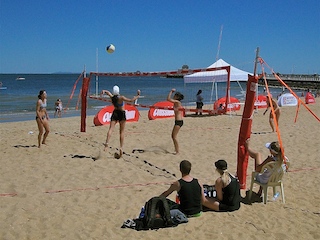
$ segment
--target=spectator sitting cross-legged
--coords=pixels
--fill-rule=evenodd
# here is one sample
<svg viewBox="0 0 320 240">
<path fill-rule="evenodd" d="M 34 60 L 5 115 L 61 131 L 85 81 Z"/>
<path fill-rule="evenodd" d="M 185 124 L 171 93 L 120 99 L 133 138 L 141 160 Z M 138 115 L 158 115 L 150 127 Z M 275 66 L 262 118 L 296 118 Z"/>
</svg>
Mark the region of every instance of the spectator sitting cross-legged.
<svg viewBox="0 0 320 240">
<path fill-rule="evenodd" d="M 188 217 L 193 217 L 200 216 L 202 211 L 201 198 L 203 190 L 197 179 L 192 177 L 190 174 L 191 168 L 191 164 L 188 160 L 184 160 L 180 162 L 180 171 L 182 176 L 179 180 L 172 183 L 170 187 L 164 192 L 160 195 L 165 197 L 169 196 L 173 191 L 177 191 L 179 197 L 180 203 L 179 210 L 184 213 Z"/>
<path fill-rule="evenodd" d="M 216 171 L 221 175 L 216 179 L 215 184 L 216 194 L 216 198 L 208 198 L 204 196 L 204 192 L 202 195 L 202 202 L 203 206 L 215 211 L 234 211 L 240 209 L 240 201 L 241 197 L 240 192 L 240 186 L 238 180 L 232 175 L 228 172 L 227 167 L 227 162 L 224 160 L 219 160 L 215 162 Z"/>
</svg>

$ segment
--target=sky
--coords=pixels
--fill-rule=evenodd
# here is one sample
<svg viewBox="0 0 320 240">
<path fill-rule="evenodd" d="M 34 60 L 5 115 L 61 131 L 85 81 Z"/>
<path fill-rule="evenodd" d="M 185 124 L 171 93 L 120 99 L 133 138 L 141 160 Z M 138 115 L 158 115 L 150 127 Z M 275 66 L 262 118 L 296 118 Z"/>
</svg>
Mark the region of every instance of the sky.
<svg viewBox="0 0 320 240">
<path fill-rule="evenodd" d="M 234 66 L 246 71 L 253 72 L 257 46 L 259 49 L 259 55 L 267 64 L 266 72 L 274 71 L 285 74 L 320 74 L 320 0 L 269 0 L 265 1 L 233 0 L 216 1 L 212 0 L 72 0 L 0 0 L 0 73 L 56 73 L 60 72 L 81 73 L 85 67 L 87 72 L 97 71 L 101 72 L 164 71 L 177 70 L 185 64 L 191 69 L 206 68 L 220 58 Z M 117 48 L 111 55 L 104 50 L 111 43 Z"/>
</svg>

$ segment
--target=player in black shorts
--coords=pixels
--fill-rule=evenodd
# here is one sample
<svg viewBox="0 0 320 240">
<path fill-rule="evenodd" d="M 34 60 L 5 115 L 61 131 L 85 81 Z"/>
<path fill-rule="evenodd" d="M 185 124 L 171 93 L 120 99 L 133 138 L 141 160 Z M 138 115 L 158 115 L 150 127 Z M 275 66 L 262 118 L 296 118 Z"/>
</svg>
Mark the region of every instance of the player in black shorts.
<svg viewBox="0 0 320 240">
<path fill-rule="evenodd" d="M 115 126 L 118 121 L 120 125 L 120 149 L 119 158 L 122 156 L 123 152 L 124 132 L 126 120 L 125 108 L 124 107 L 124 102 L 133 102 L 140 97 L 140 90 L 137 91 L 137 95 L 131 99 L 127 98 L 124 96 L 120 95 L 120 91 L 118 86 L 115 85 L 113 88 L 113 92 L 112 95 L 109 91 L 105 90 L 102 90 L 101 94 L 107 94 L 111 99 L 114 109 L 113 113 L 112 113 L 110 125 L 107 135 L 107 137 L 104 150 L 107 151 L 108 148 L 108 144 Z"/>
<path fill-rule="evenodd" d="M 173 97 L 172 99 L 171 97 L 172 93 L 176 91 L 175 89 L 172 89 L 169 93 L 167 97 L 167 101 L 171 102 L 175 105 L 172 107 L 174 108 L 175 120 L 175 124 L 172 131 L 172 139 L 174 144 L 175 150 L 175 154 L 179 154 L 179 146 L 177 138 L 177 135 L 179 131 L 183 124 L 183 119 L 182 121 L 183 113 L 180 108 L 182 107 L 181 102 L 184 98 L 183 94 L 179 93 L 181 92 L 176 92 Z"/>
</svg>

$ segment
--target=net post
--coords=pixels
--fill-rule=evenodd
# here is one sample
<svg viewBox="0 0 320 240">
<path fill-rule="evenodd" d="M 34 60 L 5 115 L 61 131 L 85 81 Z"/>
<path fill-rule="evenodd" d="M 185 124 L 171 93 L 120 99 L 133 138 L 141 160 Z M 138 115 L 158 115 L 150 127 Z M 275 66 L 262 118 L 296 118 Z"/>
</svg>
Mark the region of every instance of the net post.
<svg viewBox="0 0 320 240">
<path fill-rule="evenodd" d="M 82 84 L 81 97 L 81 124 L 80 131 L 82 132 L 86 132 L 86 118 L 87 100 L 87 96 L 90 79 L 91 78 L 85 77 L 84 76 Z"/>
</svg>

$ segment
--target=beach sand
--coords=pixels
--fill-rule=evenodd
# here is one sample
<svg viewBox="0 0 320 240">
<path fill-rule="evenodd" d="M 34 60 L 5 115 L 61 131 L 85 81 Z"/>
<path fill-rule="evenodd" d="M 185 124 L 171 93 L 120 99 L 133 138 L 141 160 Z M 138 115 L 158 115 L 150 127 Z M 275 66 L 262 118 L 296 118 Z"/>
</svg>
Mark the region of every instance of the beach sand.
<svg viewBox="0 0 320 240">
<path fill-rule="evenodd" d="M 285 175 L 284 184 L 286 204 L 282 203 L 281 197 L 272 202 L 272 188 L 268 190 L 269 195 L 267 204 L 255 201 L 251 205 L 245 200 L 250 184 L 254 161 L 250 158 L 247 174 L 247 189 L 241 190 L 241 194 L 244 200 L 239 211 L 228 213 L 204 212 L 201 217 L 189 219 L 188 223 L 172 228 L 144 231 L 120 228 L 124 221 L 130 218 L 136 218 L 145 202 L 152 197 L 160 194 L 169 187 L 170 183 L 180 178 L 179 165 L 181 160 L 187 159 L 193 164 L 191 174 L 203 183 L 212 184 L 218 176 L 214 167 L 214 162 L 219 159 L 224 159 L 228 162 L 230 172 L 235 174 L 237 165 L 237 146 L 242 110 L 233 115 L 205 116 L 200 117 L 188 116 L 184 118 L 184 124 L 178 135 L 181 151 L 180 155 L 173 155 L 174 148 L 171 138 L 173 118 L 148 121 L 147 111 L 142 111 L 138 122 L 126 124 L 124 154 L 119 160 L 112 157 L 119 145 L 119 126 L 117 125 L 110 142 L 110 148 L 108 152 L 103 151 L 108 126 L 94 127 L 92 116 L 87 118 L 87 129 L 85 133 L 80 132 L 80 117 L 50 119 L 51 131 L 46 144 L 37 149 L 37 128 L 36 121 L 0 123 L 1 146 L 0 203 L 0 239 L 188 239 L 320 239 L 320 123 L 301 105 L 296 124 L 294 122 L 297 107 L 281 107 L 280 130 L 285 152 L 291 163 L 290 171 Z M 252 147 L 262 152 L 265 158 L 270 152 L 264 147 L 266 142 L 277 140 L 277 133 L 272 133 L 268 121 L 268 114 L 263 115 L 263 109 L 254 114 L 251 139 Z M 307 106 L 319 117 L 320 115 L 320 101 Z M 141 149 L 145 152 L 136 151 L 132 154 L 132 149 Z M 175 194 L 171 194 L 168 198 L 175 200 Z"/>
</svg>

